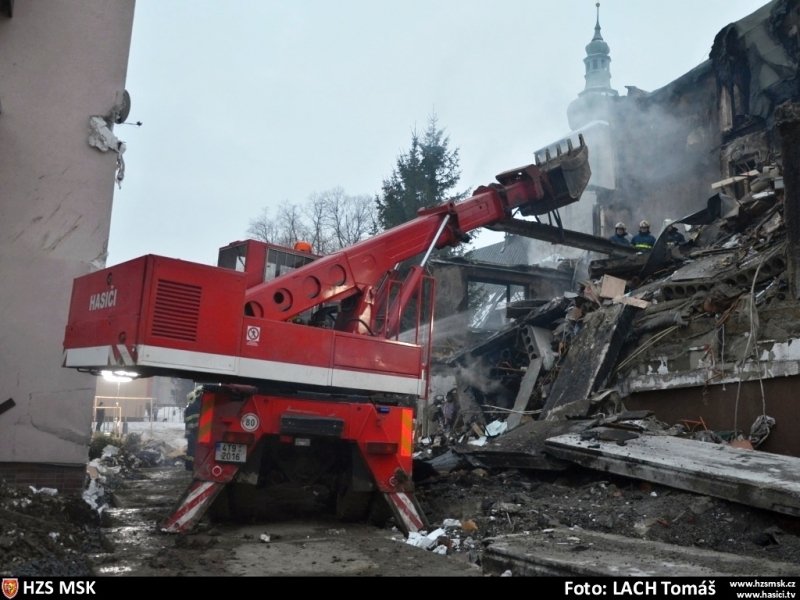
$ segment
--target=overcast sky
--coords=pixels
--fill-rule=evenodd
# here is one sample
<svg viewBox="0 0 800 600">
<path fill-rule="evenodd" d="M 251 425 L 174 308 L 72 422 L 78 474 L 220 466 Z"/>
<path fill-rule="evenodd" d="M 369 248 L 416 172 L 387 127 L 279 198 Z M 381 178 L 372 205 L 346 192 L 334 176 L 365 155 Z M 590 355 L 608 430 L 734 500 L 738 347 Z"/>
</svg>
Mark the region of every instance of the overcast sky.
<svg viewBox="0 0 800 600">
<path fill-rule="evenodd" d="M 119 125 L 114 132 L 127 143 L 125 180 L 115 194 L 109 249 L 109 265 L 150 253 L 215 265 L 218 247 L 245 238 L 249 222 L 266 206 L 305 202 L 310 195 L 339 186 L 349 195 L 376 194 L 409 144 L 413 128 L 423 131 L 434 111 L 461 157 L 461 190 L 492 182 L 496 173 L 533 162 L 532 152 L 568 134 L 566 107 L 584 87 L 584 48 L 594 34 L 595 6 L 594 0 L 225 0 L 138 0 L 136 7 L 126 87 L 133 98 L 129 121 L 143 121 L 143 127 Z M 716 32 L 766 3 L 760 0 L 603 0 L 600 11 L 602 34 L 611 49 L 612 86 L 624 96 L 626 84 L 654 91 L 707 59 Z M 479 245 L 493 240 L 492 234 L 479 237 Z"/>
</svg>

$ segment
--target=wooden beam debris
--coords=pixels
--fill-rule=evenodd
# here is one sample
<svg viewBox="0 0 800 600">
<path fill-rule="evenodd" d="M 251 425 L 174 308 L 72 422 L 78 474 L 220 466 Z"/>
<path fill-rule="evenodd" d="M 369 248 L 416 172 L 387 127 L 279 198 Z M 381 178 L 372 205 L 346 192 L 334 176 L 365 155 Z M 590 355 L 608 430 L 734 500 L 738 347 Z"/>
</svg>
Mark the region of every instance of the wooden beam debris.
<svg viewBox="0 0 800 600">
<path fill-rule="evenodd" d="M 711 184 L 711 189 L 714 190 L 721 188 L 743 181 L 747 181 L 752 177 L 756 177 L 760 172 L 753 170 L 742 175 L 738 175 L 729 177 Z"/>
<path fill-rule="evenodd" d="M 650 306 L 650 302 L 634 296 L 619 296 L 613 299 L 614 304 L 615 303 L 633 306 L 637 308 L 644 309 L 648 308 Z"/>
</svg>

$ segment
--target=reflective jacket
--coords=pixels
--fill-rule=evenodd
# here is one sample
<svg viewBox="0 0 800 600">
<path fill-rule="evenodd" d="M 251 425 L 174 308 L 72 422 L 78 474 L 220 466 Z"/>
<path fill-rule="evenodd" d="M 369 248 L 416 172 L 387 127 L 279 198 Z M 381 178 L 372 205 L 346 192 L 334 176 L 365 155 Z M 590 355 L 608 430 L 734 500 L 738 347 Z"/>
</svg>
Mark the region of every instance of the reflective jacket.
<svg viewBox="0 0 800 600">
<path fill-rule="evenodd" d="M 199 414 L 202 394 L 199 392 L 194 392 L 189 395 L 190 399 L 184 411 L 184 422 L 187 433 L 190 433 L 197 429 L 199 422 Z"/>
<path fill-rule="evenodd" d="M 634 248 L 642 250 L 651 250 L 656 241 L 656 239 L 652 234 L 648 233 L 639 233 L 632 238 L 631 243 Z"/>
</svg>

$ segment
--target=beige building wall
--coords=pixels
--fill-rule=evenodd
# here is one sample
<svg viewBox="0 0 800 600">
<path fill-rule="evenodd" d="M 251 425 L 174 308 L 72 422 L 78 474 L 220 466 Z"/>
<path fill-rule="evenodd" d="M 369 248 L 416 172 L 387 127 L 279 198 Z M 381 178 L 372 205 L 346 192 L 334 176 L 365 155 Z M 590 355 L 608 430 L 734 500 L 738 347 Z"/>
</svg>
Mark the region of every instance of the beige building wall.
<svg viewBox="0 0 800 600">
<path fill-rule="evenodd" d="M 115 182 L 116 152 L 101 152 L 88 144 L 90 116 L 109 114 L 124 90 L 135 0 L 71 0 L 67 2 L 29 0 L 13 2 L 13 13 L 0 12 L 0 274 L 0 403 L 11 398 L 16 405 L 0 414 L 0 476 L 22 481 L 83 468 L 86 458 L 96 378 L 61 368 L 62 346 L 73 278 L 104 265 Z"/>
</svg>

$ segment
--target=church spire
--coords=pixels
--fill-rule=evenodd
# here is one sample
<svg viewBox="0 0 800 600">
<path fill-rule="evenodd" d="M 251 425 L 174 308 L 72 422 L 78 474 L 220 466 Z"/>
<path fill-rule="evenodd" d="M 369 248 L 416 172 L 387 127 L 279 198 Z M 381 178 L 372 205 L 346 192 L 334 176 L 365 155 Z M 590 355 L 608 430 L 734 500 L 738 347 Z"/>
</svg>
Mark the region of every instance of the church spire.
<svg viewBox="0 0 800 600">
<path fill-rule="evenodd" d="M 598 39 L 602 40 L 602 37 L 600 32 L 601 28 L 599 22 L 599 12 L 600 4 L 598 1 L 596 4 L 596 17 L 595 34 L 593 39 Z"/>
<path fill-rule="evenodd" d="M 604 95 L 617 95 L 616 91 L 611 88 L 610 79 L 611 79 L 610 66 L 611 59 L 609 46 L 602 37 L 599 16 L 600 3 L 596 2 L 597 16 L 593 39 L 585 48 L 587 56 L 584 60 L 585 66 L 585 88 L 581 95 L 588 93 L 598 93 Z"/>
</svg>

